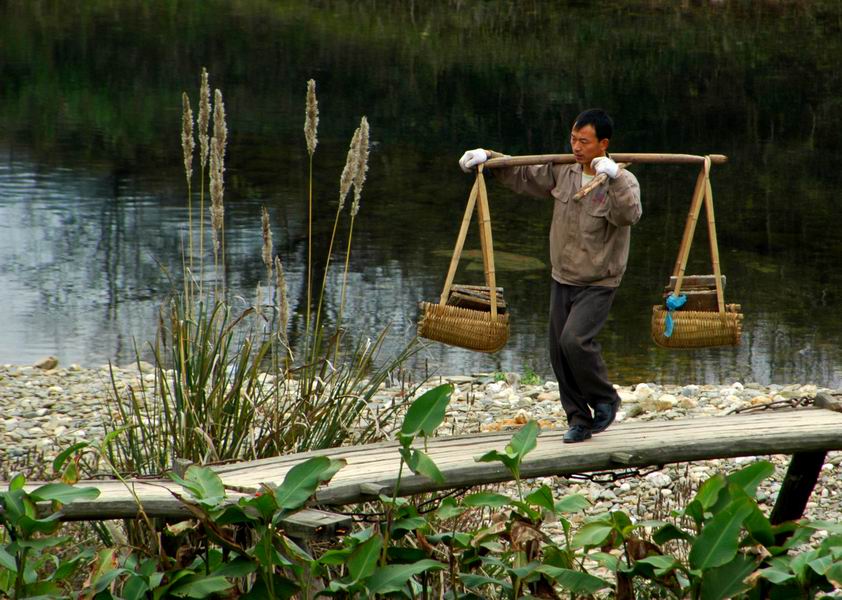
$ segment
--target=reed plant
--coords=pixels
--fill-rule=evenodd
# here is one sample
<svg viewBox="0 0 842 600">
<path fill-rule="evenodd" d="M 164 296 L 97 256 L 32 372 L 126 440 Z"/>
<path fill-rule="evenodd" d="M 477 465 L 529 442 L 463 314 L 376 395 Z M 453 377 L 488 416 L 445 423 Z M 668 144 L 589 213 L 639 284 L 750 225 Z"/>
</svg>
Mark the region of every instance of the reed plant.
<svg viewBox="0 0 842 600">
<path fill-rule="evenodd" d="M 200 164 L 198 253 L 193 263 L 192 242 L 194 235 L 192 200 L 188 199 L 189 259 L 183 261 L 182 285 L 161 308 L 156 339 L 151 345 L 152 377 L 122 389 L 113 384 L 112 409 L 119 417 L 107 433 L 115 432 L 107 456 L 121 473 L 159 474 L 170 469 L 177 458 L 201 464 L 232 460 L 244 460 L 382 439 L 400 405 L 396 403 L 373 412 L 366 409 L 379 389 L 419 348 L 414 341 L 389 359 L 381 360 L 380 355 L 388 328 L 371 338 L 364 335 L 343 346 L 338 320 L 333 331 L 321 323 L 333 246 L 347 195 L 354 190 L 340 301 L 339 320 L 344 307 L 353 225 L 366 175 L 368 151 L 368 123 L 364 116 L 355 132 L 340 181 L 340 194 L 314 320 L 312 316 L 312 194 L 313 160 L 317 142 L 318 113 L 314 81 L 308 82 L 305 124 L 310 180 L 308 184 L 308 298 L 304 316 L 306 333 L 295 349 L 290 343 L 286 275 L 280 258 L 274 252 L 270 209 L 262 207 L 260 225 L 265 282 L 261 277 L 253 305 L 236 309 L 227 299 L 225 268 L 224 172 L 228 134 L 222 92 L 215 89 L 211 111 L 207 70 L 201 72 L 197 126 Z M 188 97 L 184 93 L 182 136 L 189 199 L 192 194 L 193 119 Z M 205 219 L 210 219 L 210 243 L 213 259 L 213 285 L 205 289 Z M 205 175 L 210 198 L 209 215 L 205 215 Z M 136 350 L 139 370 L 142 352 Z"/>
</svg>

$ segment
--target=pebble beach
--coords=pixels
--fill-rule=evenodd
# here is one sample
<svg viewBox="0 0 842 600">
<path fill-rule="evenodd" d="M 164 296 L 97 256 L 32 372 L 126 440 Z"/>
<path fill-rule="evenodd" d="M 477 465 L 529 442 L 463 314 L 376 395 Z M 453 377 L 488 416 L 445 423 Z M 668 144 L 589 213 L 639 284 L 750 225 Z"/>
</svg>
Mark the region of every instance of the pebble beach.
<svg viewBox="0 0 842 600">
<path fill-rule="evenodd" d="M 89 368 L 49 365 L 45 367 L 0 365 L 0 479 L 22 466 L 33 467 L 32 461 L 46 461 L 75 442 L 102 439 L 104 419 L 114 419 L 107 406 L 112 384 L 108 367 Z M 699 484 L 718 471 L 730 472 L 763 457 L 777 465 L 774 476 L 762 484 L 757 493 L 761 507 L 772 510 L 790 457 L 780 455 L 704 461 L 671 465 L 650 473 L 606 483 L 555 477 L 529 481 L 532 485 L 548 484 L 558 496 L 578 492 L 591 499 L 592 507 L 577 519 L 612 510 L 624 510 L 637 520 L 663 517 L 690 501 Z M 440 435 L 513 430 L 530 419 L 537 419 L 543 429 L 566 429 L 566 423 L 555 381 L 525 384 L 516 375 L 484 374 L 473 376 L 437 377 L 427 383 L 427 387 L 446 381 L 456 388 Z M 801 398 L 813 398 L 818 393 L 836 394 L 840 391 L 804 384 L 762 386 L 750 383 L 734 382 L 722 385 L 659 385 L 647 381 L 617 388 L 623 402 L 617 417 L 617 422 L 678 419 L 729 414 L 736 409 Z M 842 452 L 829 452 L 805 515 L 809 518 L 834 521 L 842 520 Z M 155 380 L 151 365 L 141 363 L 140 367 L 113 368 L 118 388 Z M 383 386 L 368 405 L 372 413 L 395 401 L 402 391 Z"/>
</svg>

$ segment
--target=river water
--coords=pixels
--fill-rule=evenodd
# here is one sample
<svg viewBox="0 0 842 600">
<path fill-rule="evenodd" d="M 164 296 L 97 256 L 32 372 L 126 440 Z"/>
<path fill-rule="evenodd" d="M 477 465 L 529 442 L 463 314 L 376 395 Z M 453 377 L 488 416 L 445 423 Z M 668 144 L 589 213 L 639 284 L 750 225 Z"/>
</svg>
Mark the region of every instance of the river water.
<svg viewBox="0 0 842 600">
<path fill-rule="evenodd" d="M 177 283 L 189 228 L 179 135 L 182 90 L 196 103 L 199 72 L 204 65 L 225 97 L 229 131 L 226 179 L 226 277 L 233 303 L 246 307 L 265 274 L 261 261 L 260 207 L 270 210 L 276 250 L 286 267 L 292 311 L 291 338 L 300 337 L 306 300 L 308 159 L 302 131 L 306 80 L 316 79 L 322 119 L 314 161 L 315 263 L 324 264 L 348 141 L 363 114 L 371 122 L 372 150 L 369 172 L 353 234 L 344 322 L 353 338 L 373 337 L 389 326 L 383 359 L 397 352 L 414 336 L 418 300 L 438 297 L 471 181 L 455 163 L 465 149 L 481 146 L 515 154 L 564 152 L 571 121 L 582 108 L 599 105 L 613 114 L 617 131 L 611 149 L 624 152 L 723 153 L 730 159 L 712 173 L 722 267 L 728 278 L 726 301 L 741 303 L 746 316 L 741 347 L 677 352 L 656 347 L 649 338 L 649 315 L 672 269 L 695 178 L 693 167 L 634 166 L 643 190 L 644 218 L 633 230 L 629 267 L 601 341 L 611 375 L 616 382 L 809 382 L 841 388 L 842 220 L 838 206 L 842 152 L 842 77 L 833 62 L 842 46 L 842 6 L 835 2 L 523 2 L 245 1 L 11 1 L 0 4 L 0 303 L 4 308 L 0 362 L 27 363 L 52 353 L 64 364 L 126 363 L 154 337 L 160 305 Z M 547 233 L 551 203 L 516 196 L 490 182 L 489 189 L 498 272 L 512 316 L 512 338 L 504 350 L 490 357 L 431 343 L 413 362 L 414 368 L 447 373 L 501 370 L 549 375 L 546 334 L 549 281 Z M 329 326 L 338 311 L 348 225 L 347 211 L 342 218 L 327 287 L 326 314 Z M 700 224 L 688 272 L 711 272 L 704 225 Z M 482 283 L 475 259 L 465 260 L 458 281 Z M 476 251 L 479 241 L 472 234 L 466 248 Z"/>
</svg>

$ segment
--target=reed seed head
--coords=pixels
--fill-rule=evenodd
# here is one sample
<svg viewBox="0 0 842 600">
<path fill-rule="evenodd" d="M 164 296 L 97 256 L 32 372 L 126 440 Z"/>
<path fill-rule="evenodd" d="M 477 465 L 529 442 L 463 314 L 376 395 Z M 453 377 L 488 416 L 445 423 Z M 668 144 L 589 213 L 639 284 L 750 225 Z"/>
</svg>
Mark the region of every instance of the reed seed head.
<svg viewBox="0 0 842 600">
<path fill-rule="evenodd" d="M 207 166 L 209 150 L 209 138 L 208 133 L 210 117 L 210 96 L 209 79 L 207 70 L 203 67 L 201 75 L 200 86 L 199 110 L 197 119 L 198 129 L 198 135 L 200 146 L 200 159 L 202 170 Z"/>
<path fill-rule="evenodd" d="M 318 105 L 316 95 L 316 82 L 311 78 L 307 83 L 306 110 L 304 131 L 309 155 L 312 157 L 315 151 L 318 142 L 317 137 L 317 131 L 319 119 Z"/>
<path fill-rule="evenodd" d="M 358 127 L 352 138 L 346 159 L 346 162 L 341 175 L 340 182 L 339 204 L 338 209 L 340 212 L 344 207 L 345 199 L 352 186 L 355 175 L 357 171 L 357 163 L 359 156 L 360 129 Z"/>
<path fill-rule="evenodd" d="M 358 151 L 356 165 L 356 170 L 354 175 L 353 184 L 355 193 L 351 209 L 351 215 L 354 216 L 358 213 L 363 185 L 365 181 L 368 168 L 369 146 L 369 125 L 366 117 L 363 115 L 359 129 L 360 134 L 358 142 Z"/>
<path fill-rule="evenodd" d="M 222 152 L 219 148 L 218 140 L 215 137 L 211 139 L 210 162 L 210 186 L 211 204 L 210 209 L 211 215 L 212 233 L 215 245 L 218 249 L 220 245 L 220 234 L 224 225 L 224 206 L 223 202 L 224 190 L 224 168 Z"/>
<path fill-rule="evenodd" d="M 221 233 L 224 226 L 224 206 L 223 202 L 224 190 L 224 158 L 227 139 L 227 129 L 225 121 L 225 111 L 221 92 L 217 89 L 214 96 L 214 135 L 210 143 L 210 173 L 211 217 L 213 236 L 216 247 L 220 246 Z"/>
<path fill-rule="evenodd" d="M 276 256 L 274 260 L 276 283 L 276 288 L 279 305 L 279 331 L 285 340 L 287 336 L 288 315 L 287 289 L 284 271 L 280 257 Z"/>
<path fill-rule="evenodd" d="M 217 140 L 218 148 L 221 157 L 224 159 L 227 143 L 227 129 L 225 117 L 225 111 L 222 94 L 220 90 L 216 88 L 214 95 L 214 136 Z"/>
<path fill-rule="evenodd" d="M 193 155 L 195 144 L 193 133 L 193 115 L 188 95 L 183 92 L 182 99 L 183 106 L 182 123 L 182 130 L 181 137 L 184 160 L 184 165 L 187 182 L 189 187 L 192 176 L 192 167 Z"/>
<path fill-rule="evenodd" d="M 262 209 L 262 238 L 263 242 L 262 247 L 262 259 L 266 267 L 271 274 L 273 263 L 272 264 L 273 245 L 272 234 L 270 224 L 269 213 L 265 206 Z"/>
</svg>

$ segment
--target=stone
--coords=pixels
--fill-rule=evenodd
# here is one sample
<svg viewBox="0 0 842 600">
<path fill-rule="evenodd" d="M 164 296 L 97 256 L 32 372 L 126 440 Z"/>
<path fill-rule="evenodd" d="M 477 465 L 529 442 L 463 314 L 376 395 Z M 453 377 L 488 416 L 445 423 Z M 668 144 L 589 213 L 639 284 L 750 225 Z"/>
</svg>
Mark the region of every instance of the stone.
<svg viewBox="0 0 842 600">
<path fill-rule="evenodd" d="M 58 359 L 53 356 L 48 356 L 39 360 L 33 364 L 33 367 L 43 370 L 50 370 L 55 369 L 58 365 Z"/>
<path fill-rule="evenodd" d="M 635 388 L 634 394 L 638 401 L 643 401 L 651 397 L 654 393 L 653 389 L 649 385 L 645 383 L 639 383 Z"/>
<path fill-rule="evenodd" d="M 656 473 L 651 473 L 645 477 L 645 480 L 649 482 L 652 485 L 658 488 L 668 487 L 672 484 L 672 480 L 668 474 L 661 472 L 654 472 Z"/>
<path fill-rule="evenodd" d="M 674 408 L 677 404 L 677 400 L 675 396 L 671 394 L 662 394 L 655 403 L 655 409 L 660 412 L 668 411 Z"/>
<path fill-rule="evenodd" d="M 621 388 L 617 390 L 619 396 L 622 402 L 626 403 L 637 402 L 638 400 L 637 395 L 633 391 Z"/>
<path fill-rule="evenodd" d="M 543 392 L 539 394 L 536 399 L 537 400 L 542 402 L 547 401 L 560 401 L 560 393 L 557 391 L 549 391 L 547 392 Z"/>
<path fill-rule="evenodd" d="M 698 401 L 693 398 L 681 395 L 683 396 L 678 400 L 678 406 L 683 409 L 690 410 L 694 409 L 698 407 Z"/>
<path fill-rule="evenodd" d="M 681 388 L 681 395 L 689 397 L 697 396 L 700 390 L 699 386 L 694 384 L 686 385 Z"/>
<path fill-rule="evenodd" d="M 629 418 L 634 418 L 641 415 L 645 412 L 644 408 L 640 403 L 635 403 L 630 405 L 626 412 L 626 416 Z"/>
</svg>

